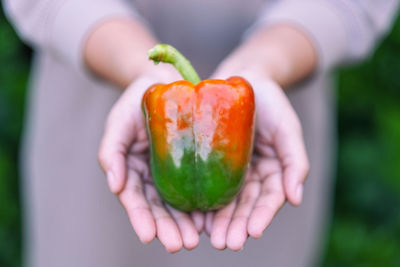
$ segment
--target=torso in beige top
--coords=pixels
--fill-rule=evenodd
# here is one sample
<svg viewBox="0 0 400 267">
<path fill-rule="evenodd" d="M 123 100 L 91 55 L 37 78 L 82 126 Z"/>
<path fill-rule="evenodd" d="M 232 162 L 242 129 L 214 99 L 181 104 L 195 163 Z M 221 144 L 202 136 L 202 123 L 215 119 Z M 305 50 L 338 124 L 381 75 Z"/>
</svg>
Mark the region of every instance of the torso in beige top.
<svg viewBox="0 0 400 267">
<path fill-rule="evenodd" d="M 330 166 L 334 136 L 331 92 L 327 76 L 322 71 L 288 94 L 301 119 L 311 164 L 311 172 L 306 185 L 304 203 L 300 208 L 284 207 L 260 240 L 249 240 L 243 252 L 235 253 L 227 251 L 219 252 L 212 248 L 207 237 L 203 236 L 201 243 L 193 252 L 181 252 L 175 255 L 169 255 L 157 241 L 145 246 L 139 243 L 122 208 L 116 199 L 108 190 L 105 178 L 97 163 L 97 151 L 107 113 L 120 94 L 118 90 L 102 82 L 77 72 L 48 50 L 42 49 L 35 57 L 25 131 L 23 181 L 27 254 L 27 261 L 35 267 L 62 267 L 157 266 L 170 267 L 189 266 L 193 267 L 208 266 L 262 266 L 291 267 L 311 266 L 311 261 L 319 250 L 325 219 L 330 209 Z M 264 2 L 259 0 L 233 1 L 137 0 L 135 4 L 138 11 L 149 24 L 162 42 L 173 44 L 188 56 L 203 78 L 207 78 L 219 63 L 240 41 L 245 31 L 255 20 Z"/>
</svg>

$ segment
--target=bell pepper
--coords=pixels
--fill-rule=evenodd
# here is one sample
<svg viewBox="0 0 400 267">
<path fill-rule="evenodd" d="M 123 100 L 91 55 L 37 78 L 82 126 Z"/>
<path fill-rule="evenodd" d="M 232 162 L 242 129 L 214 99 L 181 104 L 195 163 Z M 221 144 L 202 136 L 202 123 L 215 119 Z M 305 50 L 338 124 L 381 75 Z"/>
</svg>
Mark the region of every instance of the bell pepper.
<svg viewBox="0 0 400 267">
<path fill-rule="evenodd" d="M 153 182 L 159 194 L 165 202 L 178 209 L 184 211 L 200 210 L 206 211 L 220 208 L 229 203 L 240 190 L 251 156 L 254 133 L 255 100 L 252 88 L 246 80 L 240 77 L 232 77 L 226 80 L 213 79 L 201 81 L 189 61 L 173 47 L 165 44 L 159 44 L 149 51 L 149 58 L 156 63 L 163 62 L 171 63 L 181 74 L 185 80 L 178 81 L 168 84 L 156 84 L 150 87 L 144 94 L 142 103 L 146 121 L 147 132 L 150 142 L 150 160 Z"/>
</svg>

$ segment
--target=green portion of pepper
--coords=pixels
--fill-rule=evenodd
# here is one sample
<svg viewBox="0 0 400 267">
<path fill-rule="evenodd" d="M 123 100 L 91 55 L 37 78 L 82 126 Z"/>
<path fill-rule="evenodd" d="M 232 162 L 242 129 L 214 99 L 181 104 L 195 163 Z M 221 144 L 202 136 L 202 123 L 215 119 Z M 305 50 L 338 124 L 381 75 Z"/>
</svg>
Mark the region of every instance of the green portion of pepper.
<svg viewBox="0 0 400 267">
<path fill-rule="evenodd" d="M 169 156 L 165 159 L 158 157 L 156 153 L 152 150 L 153 156 L 151 158 L 151 169 L 153 177 L 153 181 L 159 193 L 166 202 L 172 206 L 183 211 L 191 211 L 197 209 L 203 211 L 220 208 L 227 204 L 238 192 L 242 185 L 245 168 L 233 171 L 224 160 L 224 156 L 214 151 L 209 155 L 207 161 L 203 161 L 200 157 L 197 161 L 192 160 L 196 157 L 194 150 L 185 150 L 180 162 L 181 166 L 176 166 L 171 156 Z"/>
</svg>

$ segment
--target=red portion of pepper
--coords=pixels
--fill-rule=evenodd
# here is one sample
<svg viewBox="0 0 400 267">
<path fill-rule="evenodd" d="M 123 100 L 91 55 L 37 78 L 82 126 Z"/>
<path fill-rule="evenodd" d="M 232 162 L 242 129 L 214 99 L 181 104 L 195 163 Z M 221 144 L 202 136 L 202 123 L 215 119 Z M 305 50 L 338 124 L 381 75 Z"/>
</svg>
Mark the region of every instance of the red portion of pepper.
<svg viewBox="0 0 400 267">
<path fill-rule="evenodd" d="M 194 132 L 199 149 L 200 156 L 204 159 L 202 151 L 209 146 L 212 150 L 224 152 L 223 153 L 233 169 L 241 168 L 248 163 L 251 151 L 253 128 L 254 109 L 255 105 L 253 92 L 250 85 L 243 78 L 237 77 L 232 77 L 227 80 L 205 80 L 199 83 L 195 88 L 196 97 L 194 113 Z"/>
<path fill-rule="evenodd" d="M 152 134 L 152 141 L 159 156 L 166 157 L 172 146 L 176 145 L 177 139 L 183 139 L 184 135 L 191 135 L 187 137 L 195 143 L 196 151 L 205 161 L 211 150 L 222 151 L 231 164 L 232 168 L 241 167 L 248 162 L 252 143 L 254 109 L 255 108 L 253 91 L 247 81 L 240 77 L 232 77 L 227 80 L 205 80 L 196 85 L 186 81 L 178 81 L 167 85 L 159 84 L 153 85 L 144 95 L 144 103 L 150 118 L 149 124 Z"/>
</svg>

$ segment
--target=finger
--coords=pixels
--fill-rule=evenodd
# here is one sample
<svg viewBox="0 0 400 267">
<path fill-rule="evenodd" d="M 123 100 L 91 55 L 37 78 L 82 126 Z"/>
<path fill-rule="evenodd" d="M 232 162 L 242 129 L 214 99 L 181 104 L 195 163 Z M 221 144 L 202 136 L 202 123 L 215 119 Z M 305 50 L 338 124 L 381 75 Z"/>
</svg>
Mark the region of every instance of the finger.
<svg viewBox="0 0 400 267">
<path fill-rule="evenodd" d="M 283 169 L 283 175 L 284 187 L 287 199 L 294 205 L 298 205 L 302 203 L 303 187 L 303 183 L 304 183 L 309 171 L 309 165 L 301 131 L 301 127 L 296 123 L 297 126 L 293 129 L 288 127 L 283 127 L 276 135 L 276 146 L 277 153 L 281 161 Z"/>
<path fill-rule="evenodd" d="M 193 211 L 192 213 L 191 211 L 191 216 L 197 231 L 200 233 L 203 231 L 205 222 L 205 214 L 203 212 L 197 211 Z"/>
<path fill-rule="evenodd" d="M 129 176 L 128 180 L 124 189 L 119 195 L 119 199 L 121 203 L 125 209 L 132 225 L 141 242 L 146 243 L 150 242 L 155 238 L 156 234 L 156 226 L 153 215 L 144 194 L 143 185 L 139 176 L 135 171 L 129 171 L 128 176 Z"/>
<path fill-rule="evenodd" d="M 189 214 L 182 212 L 179 211 L 167 205 L 167 208 L 177 224 L 180 231 L 183 242 L 183 246 L 187 249 L 189 250 L 193 249 L 198 245 L 199 241 L 199 235 L 197 230 Z"/>
<path fill-rule="evenodd" d="M 261 139 L 260 137 L 260 142 L 256 142 L 255 147 L 255 153 L 264 157 L 272 158 L 277 157 L 276 153 L 274 149 L 274 148 L 267 144 L 262 143 Z"/>
<path fill-rule="evenodd" d="M 229 226 L 227 237 L 227 247 L 232 250 L 237 251 L 241 249 L 246 241 L 248 236 L 247 226 L 249 217 L 256 201 L 260 193 L 260 183 L 257 181 L 251 181 L 246 184 L 242 191 L 238 202 L 237 207 L 233 215 L 232 220 Z"/>
<path fill-rule="evenodd" d="M 136 155 L 129 155 L 127 159 L 127 165 L 129 169 L 135 170 L 142 179 L 147 182 L 151 182 L 150 172 L 148 163 L 143 160 L 145 159 L 142 159 Z"/>
<path fill-rule="evenodd" d="M 102 169 L 106 173 L 108 185 L 111 192 L 115 194 L 120 193 L 124 186 L 126 181 L 126 168 L 125 163 L 126 151 L 125 147 L 119 145 L 113 147 L 110 142 L 109 136 L 105 137 L 107 139 L 103 139 L 98 155 L 98 160 Z"/>
<path fill-rule="evenodd" d="M 213 224 L 211 232 L 211 242 L 214 247 L 221 250 L 226 248 L 226 243 L 227 231 L 233 214 L 236 207 L 236 199 L 235 199 L 228 205 L 215 213 Z"/>
<path fill-rule="evenodd" d="M 215 212 L 213 211 L 209 211 L 211 212 L 207 212 L 205 218 L 205 230 L 207 235 L 210 236 L 211 234 Z"/>
<path fill-rule="evenodd" d="M 137 133 L 137 141 L 140 142 L 146 142 L 148 144 L 147 134 L 146 129 L 145 127 L 141 128 L 140 128 Z"/>
<path fill-rule="evenodd" d="M 148 151 L 149 144 L 148 140 L 139 141 L 139 136 L 137 141 L 131 146 L 130 153 L 137 154 L 141 154 Z"/>
<path fill-rule="evenodd" d="M 156 223 L 156 230 L 157 236 L 160 241 L 164 246 L 168 252 L 173 253 L 178 252 L 182 247 L 182 238 L 180 234 L 179 229 L 177 225 L 174 220 L 165 208 L 158 194 L 153 186 L 149 184 L 145 185 L 146 196 L 149 202 L 152 213 Z"/>
<path fill-rule="evenodd" d="M 251 237 L 256 238 L 261 237 L 264 231 L 271 222 L 272 219 L 284 203 L 285 199 L 282 182 L 282 177 L 280 172 L 271 172 L 271 170 L 266 170 L 270 174 L 262 180 L 265 182 L 262 182 L 260 195 L 255 204 L 250 216 L 248 223 L 248 232 Z M 271 166 L 266 165 L 260 168 L 267 168 Z M 260 174 L 261 177 L 265 177 L 261 172 Z"/>
</svg>

